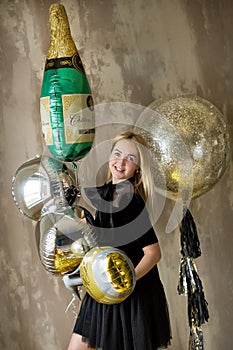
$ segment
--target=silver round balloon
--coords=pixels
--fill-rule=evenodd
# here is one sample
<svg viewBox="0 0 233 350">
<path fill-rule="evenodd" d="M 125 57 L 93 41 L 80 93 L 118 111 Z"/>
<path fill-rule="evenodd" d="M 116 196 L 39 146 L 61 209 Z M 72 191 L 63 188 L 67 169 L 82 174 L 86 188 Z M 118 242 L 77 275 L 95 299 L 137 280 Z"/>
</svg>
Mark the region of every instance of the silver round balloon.
<svg viewBox="0 0 233 350">
<path fill-rule="evenodd" d="M 42 263 L 46 270 L 53 274 L 60 275 L 72 271 L 80 264 L 82 257 L 78 256 L 72 252 L 71 245 L 77 240 L 92 234 L 92 230 L 88 225 L 84 223 L 74 214 L 73 210 L 69 207 L 64 208 L 57 203 L 57 199 L 53 199 L 46 203 L 42 210 L 42 214 L 36 228 L 36 238 L 39 255 Z"/>
<path fill-rule="evenodd" d="M 30 159 L 21 165 L 17 170 L 12 180 L 12 194 L 15 202 L 21 213 L 33 220 L 39 220 L 42 208 L 46 202 L 50 200 L 53 197 L 57 197 L 66 198 L 66 193 L 72 189 L 76 189 L 75 182 L 72 172 L 67 168 L 65 164 L 54 159 L 44 156 L 37 156 L 34 158 Z M 77 196 L 78 190 L 76 190 L 76 194 Z"/>
</svg>

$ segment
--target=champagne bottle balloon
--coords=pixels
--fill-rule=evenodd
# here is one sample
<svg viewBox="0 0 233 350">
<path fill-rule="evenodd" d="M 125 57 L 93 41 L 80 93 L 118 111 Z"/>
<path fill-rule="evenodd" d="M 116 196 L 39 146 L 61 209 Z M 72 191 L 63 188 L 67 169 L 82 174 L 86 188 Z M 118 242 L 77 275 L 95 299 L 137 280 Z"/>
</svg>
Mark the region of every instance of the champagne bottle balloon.
<svg viewBox="0 0 233 350">
<path fill-rule="evenodd" d="M 71 35 L 70 27 L 64 6 L 60 4 L 53 4 L 50 8 L 50 14 L 49 18 L 50 26 L 50 42 L 46 59 L 40 99 L 40 111 L 41 115 L 42 131 L 45 142 L 51 154 L 56 158 L 63 161 L 72 162 L 82 159 L 89 151 L 93 143 L 95 130 L 94 119 L 94 106 L 91 91 L 80 56 Z"/>
</svg>

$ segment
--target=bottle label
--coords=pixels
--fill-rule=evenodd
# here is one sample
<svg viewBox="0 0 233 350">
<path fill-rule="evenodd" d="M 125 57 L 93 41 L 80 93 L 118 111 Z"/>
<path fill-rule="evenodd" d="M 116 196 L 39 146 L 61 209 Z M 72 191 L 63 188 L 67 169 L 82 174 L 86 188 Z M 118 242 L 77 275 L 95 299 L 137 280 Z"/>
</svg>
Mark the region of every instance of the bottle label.
<svg viewBox="0 0 233 350">
<path fill-rule="evenodd" d="M 50 119 L 50 96 L 47 96 L 45 97 L 40 98 L 40 113 L 41 117 L 42 131 L 44 139 L 47 145 L 53 145 L 52 130 Z"/>
<path fill-rule="evenodd" d="M 62 95 L 63 113 L 64 127 L 66 143 L 69 144 L 77 142 L 92 142 L 94 137 L 94 108 L 92 96 L 89 94 L 74 94 L 70 95 Z"/>
<path fill-rule="evenodd" d="M 40 112 L 41 116 L 42 130 L 45 141 L 48 146 L 54 144 L 53 138 L 53 134 L 52 129 L 55 130 L 57 129 L 61 140 L 65 135 L 65 140 L 63 139 L 65 144 L 69 144 L 85 142 L 93 142 L 94 134 L 94 108 L 92 96 L 89 94 L 72 94 L 68 95 L 61 95 L 62 104 L 62 108 L 60 117 L 52 118 L 55 120 L 51 120 L 51 116 L 50 96 L 42 97 L 40 99 Z"/>
</svg>

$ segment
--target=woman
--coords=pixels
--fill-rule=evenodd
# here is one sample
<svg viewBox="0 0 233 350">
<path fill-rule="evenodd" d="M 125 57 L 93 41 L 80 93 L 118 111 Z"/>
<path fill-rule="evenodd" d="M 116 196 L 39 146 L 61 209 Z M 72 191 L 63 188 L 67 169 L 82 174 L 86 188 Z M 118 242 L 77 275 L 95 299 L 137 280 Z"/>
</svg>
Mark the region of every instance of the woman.
<svg viewBox="0 0 233 350">
<path fill-rule="evenodd" d="M 100 245 L 113 245 L 125 252 L 134 264 L 136 276 L 136 287 L 129 297 L 119 304 L 107 305 L 96 302 L 88 293 L 84 298 L 69 345 L 68 350 L 100 349 L 105 350 L 155 350 L 162 347 L 166 348 L 170 343 L 171 336 L 169 318 L 165 294 L 159 275 L 157 264 L 161 258 L 160 247 L 155 233 L 152 227 L 146 207 L 153 208 L 153 182 L 150 170 L 150 158 L 146 143 L 142 137 L 130 131 L 118 135 L 114 140 L 109 161 L 109 171 L 107 180 L 105 185 L 95 188 L 88 188 L 84 191 L 92 204 L 97 210 L 94 218 L 88 210 L 84 209 L 87 222 L 94 226 Z"/>
</svg>

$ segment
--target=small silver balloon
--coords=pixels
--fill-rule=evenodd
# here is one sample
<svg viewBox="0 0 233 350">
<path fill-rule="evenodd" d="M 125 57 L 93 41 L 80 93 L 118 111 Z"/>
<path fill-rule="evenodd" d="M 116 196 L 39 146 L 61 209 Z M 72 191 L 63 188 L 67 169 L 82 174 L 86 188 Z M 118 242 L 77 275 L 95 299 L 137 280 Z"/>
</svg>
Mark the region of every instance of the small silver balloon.
<svg viewBox="0 0 233 350">
<path fill-rule="evenodd" d="M 73 210 L 69 207 L 64 208 L 57 206 L 56 198 L 48 202 L 42 210 L 42 215 L 36 229 L 36 238 L 39 255 L 42 263 L 46 270 L 53 274 L 60 275 L 72 271 L 80 264 L 82 257 L 75 255 L 71 250 L 71 246 L 73 242 L 92 232 L 92 230 L 88 225 L 84 223 L 74 214 Z"/>
<path fill-rule="evenodd" d="M 78 257 L 83 258 L 85 255 L 90 249 L 90 248 L 87 242 L 84 238 L 79 238 L 78 240 L 74 241 L 71 245 L 71 251 L 74 255 Z"/>
<path fill-rule="evenodd" d="M 75 187 L 75 181 L 71 170 L 67 169 L 66 164 L 45 156 L 37 156 L 34 158 L 30 159 L 21 165 L 17 170 L 12 180 L 12 194 L 17 207 L 24 215 L 33 220 L 39 220 L 44 204 L 54 197 L 62 197 L 66 202 L 66 198 L 67 189 Z"/>
</svg>

